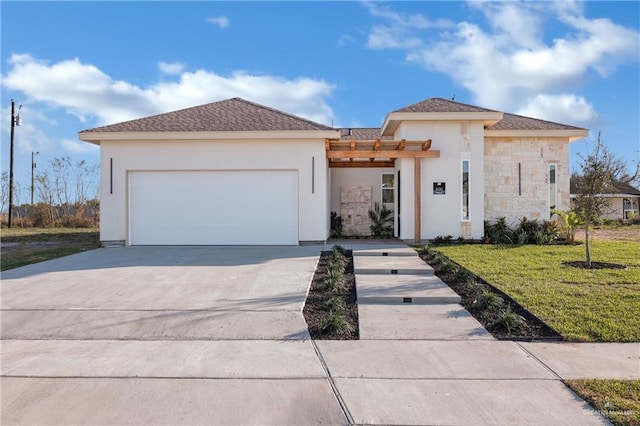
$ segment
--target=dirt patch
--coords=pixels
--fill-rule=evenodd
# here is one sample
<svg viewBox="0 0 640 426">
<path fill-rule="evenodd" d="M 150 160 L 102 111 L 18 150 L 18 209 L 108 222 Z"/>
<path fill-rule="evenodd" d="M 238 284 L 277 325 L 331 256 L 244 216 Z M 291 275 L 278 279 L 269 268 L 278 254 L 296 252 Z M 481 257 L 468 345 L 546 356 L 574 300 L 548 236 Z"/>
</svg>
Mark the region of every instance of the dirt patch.
<svg viewBox="0 0 640 426">
<path fill-rule="evenodd" d="M 343 272 L 343 279 L 341 283 L 335 286 L 327 285 L 332 267 L 332 261 L 335 255 L 333 251 L 322 251 L 306 301 L 303 313 L 312 339 L 327 340 L 355 340 L 359 339 L 358 324 L 358 313 L 352 251 L 342 251 L 344 257 Z"/>
<path fill-rule="evenodd" d="M 466 309 L 496 338 L 507 340 L 561 340 L 562 336 L 536 316 L 514 300 L 508 295 L 435 250 L 427 249 L 418 253 L 422 259 L 434 268 L 436 275 L 458 294 L 461 298 L 461 305 Z"/>
<path fill-rule="evenodd" d="M 592 229 L 590 233 L 593 238 L 595 239 L 607 241 L 633 241 L 640 242 L 640 225 L 634 224 L 632 225 L 608 226 L 597 226 Z M 584 241 L 584 229 L 580 229 L 576 234 L 576 240 Z"/>
<path fill-rule="evenodd" d="M 627 269 L 627 266 L 621 264 L 602 262 L 598 262 L 592 261 L 590 267 L 588 267 L 585 261 L 563 261 L 561 265 L 567 266 L 584 269 Z"/>
</svg>

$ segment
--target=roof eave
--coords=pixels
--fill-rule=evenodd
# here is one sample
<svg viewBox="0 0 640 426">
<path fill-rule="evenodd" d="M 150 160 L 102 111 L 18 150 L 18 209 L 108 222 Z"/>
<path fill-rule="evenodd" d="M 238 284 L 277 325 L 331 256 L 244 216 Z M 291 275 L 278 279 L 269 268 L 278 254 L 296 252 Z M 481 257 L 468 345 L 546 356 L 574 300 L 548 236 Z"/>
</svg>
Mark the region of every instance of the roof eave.
<svg viewBox="0 0 640 426">
<path fill-rule="evenodd" d="M 79 132 L 77 137 L 81 140 L 99 145 L 101 141 L 116 140 L 219 140 L 242 139 L 335 139 L 340 137 L 340 130 L 313 130 L 301 131 L 295 130 L 293 131 L 233 131 L 169 132 Z"/>
<path fill-rule="evenodd" d="M 544 137 L 563 138 L 567 138 L 569 142 L 573 142 L 588 136 L 589 132 L 587 129 L 539 129 L 535 130 L 527 129 L 520 129 L 498 130 L 486 129 L 484 133 L 485 137 Z"/>
<path fill-rule="evenodd" d="M 381 134 L 384 136 L 392 136 L 401 121 L 482 121 L 485 126 L 494 124 L 503 118 L 503 112 L 485 111 L 480 112 L 392 112 L 387 115 L 383 124 Z"/>
</svg>

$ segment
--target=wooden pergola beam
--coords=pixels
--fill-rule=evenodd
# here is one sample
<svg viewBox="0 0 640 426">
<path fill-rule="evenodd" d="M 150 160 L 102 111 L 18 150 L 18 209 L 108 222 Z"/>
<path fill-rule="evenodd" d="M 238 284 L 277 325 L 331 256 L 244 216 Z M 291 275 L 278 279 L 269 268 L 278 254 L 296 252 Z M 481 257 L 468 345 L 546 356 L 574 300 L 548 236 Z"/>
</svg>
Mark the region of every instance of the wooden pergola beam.
<svg viewBox="0 0 640 426">
<path fill-rule="evenodd" d="M 339 151 L 329 150 L 327 153 L 327 159 L 340 159 L 369 158 L 367 159 L 376 158 L 388 158 L 392 159 L 397 158 L 440 158 L 440 150 L 430 150 L 426 151 L 420 150 L 412 150 L 398 151 L 392 150 L 388 151 L 386 150 L 382 151 L 368 150 L 343 150 Z"/>
<path fill-rule="evenodd" d="M 422 146 L 422 150 L 424 151 L 428 151 L 430 148 L 432 144 L 432 140 L 430 139 L 429 139 L 423 143 Z"/>
<path fill-rule="evenodd" d="M 384 168 L 392 168 L 395 166 L 395 162 L 392 160 L 388 161 L 376 161 L 372 162 L 368 161 L 333 161 L 329 162 L 329 168 L 375 168 L 379 167 Z"/>
</svg>

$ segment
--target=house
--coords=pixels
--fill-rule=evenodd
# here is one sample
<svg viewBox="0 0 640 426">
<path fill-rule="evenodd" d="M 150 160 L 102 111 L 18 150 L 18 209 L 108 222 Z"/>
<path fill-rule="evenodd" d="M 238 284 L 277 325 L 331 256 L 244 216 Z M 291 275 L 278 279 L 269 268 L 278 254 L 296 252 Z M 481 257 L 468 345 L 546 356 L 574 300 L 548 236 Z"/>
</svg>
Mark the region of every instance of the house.
<svg viewBox="0 0 640 426">
<path fill-rule="evenodd" d="M 81 140 L 100 145 L 101 185 L 101 241 L 138 245 L 293 245 L 303 242 L 327 240 L 329 234 L 331 210 L 342 215 L 349 234 L 368 233 L 368 211 L 376 201 L 394 210 L 394 236 L 409 241 L 431 239 L 441 235 L 482 238 L 485 221 L 505 216 L 512 222 L 524 216 L 533 219 L 548 219 L 552 209 L 569 207 L 569 143 L 587 136 L 586 129 L 510 114 L 434 97 L 388 113 L 381 128 L 336 129 L 238 98 L 218 102 L 78 132 Z"/>
<path fill-rule="evenodd" d="M 609 206 L 605 208 L 604 219 L 621 220 L 630 220 L 638 217 L 640 200 L 640 191 L 629 184 L 617 181 L 612 181 L 608 193 L 598 195 L 607 199 Z M 577 187 L 577 180 L 572 178 L 570 181 L 570 197 L 575 198 L 578 192 Z"/>
</svg>

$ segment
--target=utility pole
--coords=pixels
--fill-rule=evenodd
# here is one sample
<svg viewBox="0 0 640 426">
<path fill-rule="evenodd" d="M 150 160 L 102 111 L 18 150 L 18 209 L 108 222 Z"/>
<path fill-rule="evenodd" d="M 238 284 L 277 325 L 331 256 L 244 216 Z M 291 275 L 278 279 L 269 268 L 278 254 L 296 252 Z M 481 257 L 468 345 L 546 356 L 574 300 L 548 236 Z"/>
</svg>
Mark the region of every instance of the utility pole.
<svg viewBox="0 0 640 426">
<path fill-rule="evenodd" d="M 34 203 L 34 179 L 35 181 L 34 171 L 36 167 L 36 164 L 34 160 L 35 155 L 39 155 L 39 152 L 32 152 L 31 155 L 31 204 L 33 207 Z"/>
<path fill-rule="evenodd" d="M 19 111 L 17 116 L 15 113 L 15 103 L 13 99 L 11 101 L 11 122 L 10 145 L 10 161 L 9 184 L 9 199 L 8 222 L 8 228 L 12 227 L 13 199 L 13 180 L 14 158 L 14 139 L 15 127 L 16 125 L 20 126 L 20 118 Z M 18 112 L 22 107 L 20 104 Z"/>
</svg>

